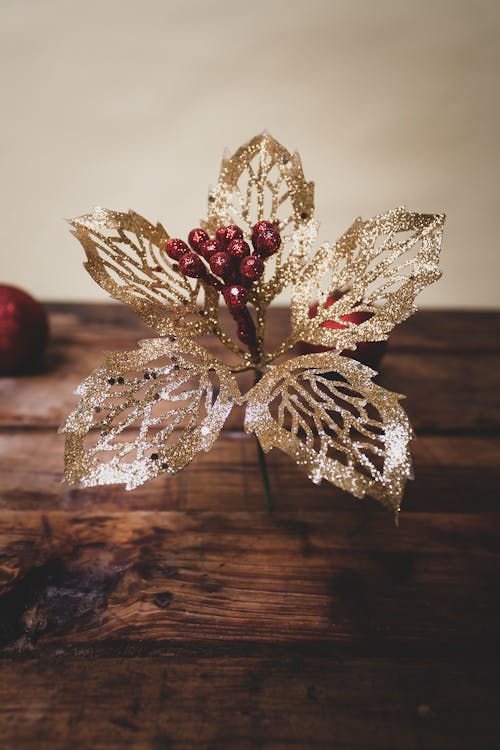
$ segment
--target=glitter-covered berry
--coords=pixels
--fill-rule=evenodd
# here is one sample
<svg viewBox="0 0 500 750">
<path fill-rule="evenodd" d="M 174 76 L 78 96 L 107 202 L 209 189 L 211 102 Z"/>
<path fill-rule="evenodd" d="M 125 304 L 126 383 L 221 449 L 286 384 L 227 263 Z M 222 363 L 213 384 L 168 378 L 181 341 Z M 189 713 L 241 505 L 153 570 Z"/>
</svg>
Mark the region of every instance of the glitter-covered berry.
<svg viewBox="0 0 500 750">
<path fill-rule="evenodd" d="M 191 251 L 186 252 L 180 257 L 178 267 L 180 272 L 185 275 L 194 278 L 200 278 L 206 274 L 206 270 L 202 260 L 196 253 Z"/>
<path fill-rule="evenodd" d="M 263 275 L 265 268 L 265 259 L 277 251 L 281 244 L 281 237 L 275 224 L 263 220 L 256 223 L 252 229 L 253 254 L 241 228 L 233 224 L 218 228 L 214 237 L 209 237 L 206 231 L 200 228 L 193 229 L 189 232 L 188 241 L 192 249 L 180 239 L 169 240 L 166 249 L 169 256 L 178 262 L 178 272 L 188 277 L 201 279 L 204 285 L 210 286 L 222 294 L 228 310 L 237 325 L 238 340 L 247 345 L 255 362 L 259 356 L 259 347 L 257 339 L 255 323 L 247 307 L 249 300 L 249 292 L 254 281 Z"/>
<path fill-rule="evenodd" d="M 226 281 L 232 281 L 234 277 L 234 271 L 230 255 L 226 251 L 221 251 L 213 254 L 210 258 L 209 264 L 212 272 Z"/>
<path fill-rule="evenodd" d="M 202 243 L 209 239 L 208 235 L 202 228 L 196 228 L 191 230 L 188 236 L 188 240 L 189 244 L 193 250 L 199 252 L 201 247 Z"/>
<path fill-rule="evenodd" d="M 270 230 L 275 229 L 274 225 L 270 222 L 266 220 L 259 221 L 253 226 L 252 231 L 251 240 L 252 238 L 252 243 L 255 247 L 255 242 L 258 235 L 262 232 L 266 230 Z"/>
<path fill-rule="evenodd" d="M 248 301 L 248 291 L 242 286 L 238 284 L 232 284 L 224 289 L 223 296 L 230 311 L 242 310 L 246 305 Z"/>
<path fill-rule="evenodd" d="M 234 238 L 229 244 L 227 248 L 227 253 L 236 261 L 240 261 L 247 256 L 249 256 L 251 251 L 249 244 L 242 238 Z"/>
<path fill-rule="evenodd" d="M 249 281 L 253 281 L 261 277 L 264 271 L 264 262 L 262 258 L 256 255 L 250 255 L 242 259 L 240 265 L 240 271 L 242 278 Z"/>
<path fill-rule="evenodd" d="M 209 238 L 201 243 L 199 250 L 200 255 L 208 262 L 212 255 L 223 250 L 222 243 L 218 240 Z"/>
<path fill-rule="evenodd" d="M 277 252 L 281 245 L 281 237 L 279 232 L 274 228 L 267 228 L 257 234 L 254 242 L 253 243 L 256 254 L 264 258 L 266 258 Z"/>
<path fill-rule="evenodd" d="M 182 255 L 186 253 L 190 250 L 188 246 L 182 239 L 176 238 L 172 238 L 167 241 L 165 250 L 167 254 L 171 259 L 175 261 L 179 261 Z"/>
<path fill-rule="evenodd" d="M 231 242 L 235 239 L 242 239 L 244 235 L 242 229 L 236 225 L 232 224 L 233 225 L 224 226 L 219 228 L 216 233 L 216 238 L 221 243 L 222 249 L 226 249 Z"/>
</svg>

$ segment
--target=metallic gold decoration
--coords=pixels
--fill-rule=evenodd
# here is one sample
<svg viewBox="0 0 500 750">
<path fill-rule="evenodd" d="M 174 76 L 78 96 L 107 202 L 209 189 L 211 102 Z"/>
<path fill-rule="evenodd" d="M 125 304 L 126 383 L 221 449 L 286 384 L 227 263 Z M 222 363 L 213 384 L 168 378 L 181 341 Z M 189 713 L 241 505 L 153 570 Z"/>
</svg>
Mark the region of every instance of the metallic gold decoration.
<svg viewBox="0 0 500 750">
<path fill-rule="evenodd" d="M 109 352 L 105 363 L 94 371 L 76 390 L 83 397 L 79 405 L 69 416 L 62 430 L 67 435 L 65 451 L 66 479 L 71 482 L 81 481 L 84 486 L 124 483 L 127 489 L 132 489 L 164 472 L 172 474 L 185 466 L 199 452 L 212 447 L 233 405 L 241 397 L 236 382 L 227 367 L 190 339 L 170 337 L 140 341 L 140 349 L 130 352 Z"/>
<path fill-rule="evenodd" d="M 218 312 L 218 294 L 210 287 L 206 287 L 198 280 L 189 279 L 176 272 L 170 259 L 165 255 L 164 248 L 169 236 L 160 223 L 155 226 L 133 211 L 123 213 L 112 211 L 98 207 L 90 214 L 69 221 L 74 234 L 84 247 L 87 257 L 85 267 L 94 280 L 115 298 L 132 306 L 144 321 L 159 334 L 173 333 L 181 326 L 192 335 L 210 333 L 217 320 Z"/>
<path fill-rule="evenodd" d="M 292 154 L 267 133 L 262 133 L 239 148 L 232 156 L 228 155 L 223 158 L 218 183 L 209 193 L 207 221 L 203 223 L 204 228 L 212 233 L 220 226 L 234 222 L 249 233 L 256 222 L 263 219 L 276 223 L 284 240 L 280 249 L 266 264 L 266 275 L 253 286 L 251 301 L 256 311 L 257 336 L 263 341 L 266 311 L 272 300 L 299 277 L 301 269 L 311 255 L 319 224 L 314 219 L 314 183 L 305 180 L 299 153 Z M 252 364 L 247 356 L 247 364 Z"/>
<path fill-rule="evenodd" d="M 213 235 L 218 227 L 236 222 L 248 236 L 254 223 L 262 218 L 273 222 L 283 235 L 281 249 L 266 262 L 266 273 L 250 290 L 258 338 L 259 361 L 220 328 L 217 292 L 209 284 L 180 275 L 164 251 L 168 233 L 131 211 L 125 214 L 102 209 L 70 222 L 87 255 L 86 267 L 93 278 L 116 298 L 130 304 L 161 337 L 141 342 L 139 351 L 112 354 L 77 390 L 83 398 L 62 429 L 66 434 L 65 479 L 88 485 L 124 483 L 129 490 L 163 472 L 175 473 L 201 451 L 211 448 L 234 403 L 246 404 L 245 430 L 256 435 L 265 451 L 278 446 L 303 467 L 314 483 L 326 479 L 359 498 L 369 494 L 390 509 L 399 510 L 405 482 L 412 470 L 408 448 L 412 430 L 396 395 L 372 383 L 374 372 L 337 351 L 354 348 L 360 342 L 386 339 L 393 327 L 413 313 L 418 292 L 439 277 L 438 263 L 444 216 L 416 214 L 400 208 L 366 221 L 358 218 L 335 245 L 324 244 L 314 253 L 318 225 L 314 218 L 314 185 L 305 180 L 298 154 L 292 155 L 266 132 L 223 158 L 218 185 L 210 191 L 205 229 Z M 265 351 L 265 324 L 270 303 L 287 287 L 291 287 L 291 324 L 289 337 L 273 352 Z M 213 332 L 231 353 L 231 367 L 217 360 L 194 340 L 197 336 Z M 337 349 L 329 352 L 279 360 L 299 341 Z M 253 368 L 261 381 L 241 397 L 234 374 Z M 363 311 L 365 320 L 357 324 L 345 317 Z"/>
<path fill-rule="evenodd" d="M 440 277 L 438 266 L 444 216 L 410 213 L 403 207 L 366 221 L 359 218 L 334 246 L 324 245 L 303 271 L 300 284 L 294 286 L 292 300 L 292 342 L 299 340 L 321 345 L 352 349 L 361 341 L 376 341 L 385 339 L 391 330 L 415 311 L 414 300 L 422 289 Z M 347 321 L 342 317 L 354 312 L 369 312 L 373 317 L 359 324 Z M 335 305 L 325 308 L 328 297 L 339 290 L 344 292 Z M 342 324 L 340 329 L 320 327 L 326 320 Z M 318 312 L 312 319 L 309 314 L 310 306 L 318 302 Z"/>
<path fill-rule="evenodd" d="M 359 498 L 369 494 L 394 511 L 398 511 L 406 479 L 412 470 L 408 446 L 412 431 L 407 416 L 399 404 L 400 396 L 374 384 L 371 379 L 375 372 L 353 359 L 328 352 L 295 357 L 270 368 L 247 396 L 245 431 L 255 432 L 265 452 L 276 446 L 289 454 L 317 485 L 324 478 Z"/>
<path fill-rule="evenodd" d="M 266 132 L 255 137 L 238 149 L 232 156 L 226 154 L 223 158 L 218 183 L 209 193 L 207 221 L 204 226 L 213 234 L 219 226 L 235 223 L 250 230 L 257 221 L 264 219 L 278 223 L 281 231 L 291 227 L 295 229 L 313 216 L 314 208 L 314 183 L 305 181 L 299 153 L 290 154 L 286 149 Z"/>
</svg>

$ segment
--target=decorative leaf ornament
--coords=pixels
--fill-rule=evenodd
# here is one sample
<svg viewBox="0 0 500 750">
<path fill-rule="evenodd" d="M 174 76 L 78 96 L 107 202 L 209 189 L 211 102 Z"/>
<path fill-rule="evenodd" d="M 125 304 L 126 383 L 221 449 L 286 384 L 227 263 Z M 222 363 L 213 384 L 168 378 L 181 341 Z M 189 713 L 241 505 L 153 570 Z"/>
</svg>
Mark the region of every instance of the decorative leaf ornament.
<svg viewBox="0 0 500 750">
<path fill-rule="evenodd" d="M 392 329 L 414 312 L 417 293 L 440 276 L 438 265 L 444 216 L 415 213 L 399 208 L 366 221 L 359 218 L 334 245 L 324 244 L 315 251 L 314 186 L 304 178 L 300 159 L 264 132 L 223 159 L 218 185 L 209 194 L 207 219 L 189 234 L 189 246 L 131 211 L 122 213 L 100 209 L 70 222 L 87 255 L 86 270 L 112 296 L 131 305 L 160 337 L 142 341 L 136 351 L 108 353 L 106 361 L 77 388 L 82 399 L 61 429 L 66 434 L 65 479 L 88 486 L 122 482 L 129 490 L 162 473 L 174 474 L 202 451 L 210 450 L 234 404 L 246 406 L 245 430 L 256 435 L 261 452 L 276 447 L 288 453 L 316 484 L 324 479 L 360 498 L 368 494 L 393 511 L 399 510 L 406 480 L 411 475 L 410 424 L 399 402 L 401 397 L 371 382 L 375 372 L 344 354 L 361 342 L 385 340 Z M 265 326 L 272 301 L 287 288 L 291 288 L 290 334 L 273 352 L 265 349 Z M 195 340 L 209 332 L 218 337 L 228 352 L 227 363 L 218 360 Z M 291 352 L 299 342 L 328 347 L 331 351 L 292 357 Z M 254 370 L 256 384 L 242 396 L 237 383 L 238 372 Z M 219 301 L 224 301 L 234 321 L 233 331 L 224 329 Z"/>
<path fill-rule="evenodd" d="M 143 320 L 158 333 L 163 335 L 174 331 L 181 325 L 192 335 L 209 333 L 211 329 L 209 318 L 216 318 L 218 309 L 218 294 L 211 288 L 203 288 L 199 280 L 192 280 L 176 272 L 165 257 L 164 248 L 169 237 L 161 224 L 153 225 L 134 211 L 122 213 L 96 207 L 92 213 L 69 221 L 74 233 L 84 247 L 87 257 L 85 267 L 94 280 L 115 298 L 132 306 Z M 190 315 L 195 319 L 191 322 L 187 322 Z"/>
<path fill-rule="evenodd" d="M 399 507 L 406 479 L 412 470 L 408 446 L 411 435 L 411 428 L 407 417 L 399 402 L 399 395 L 378 386 L 371 381 L 374 371 L 348 357 L 327 353 L 321 353 L 292 358 L 273 368 L 257 383 L 248 396 L 245 423 L 246 432 L 254 432 L 265 452 L 276 446 L 295 459 L 315 484 L 325 479 L 360 498 L 367 493 L 392 509 Z"/>
<path fill-rule="evenodd" d="M 81 481 L 84 486 L 124 483 L 129 490 L 164 472 L 173 473 L 184 467 L 199 452 L 212 447 L 233 405 L 241 395 L 228 368 L 191 340 L 169 337 L 141 341 L 137 351 L 109 353 L 103 366 L 95 370 L 76 390 L 83 398 L 76 410 L 69 417 L 64 428 L 67 434 L 65 454 L 66 460 L 66 476 L 69 481 Z"/>
</svg>

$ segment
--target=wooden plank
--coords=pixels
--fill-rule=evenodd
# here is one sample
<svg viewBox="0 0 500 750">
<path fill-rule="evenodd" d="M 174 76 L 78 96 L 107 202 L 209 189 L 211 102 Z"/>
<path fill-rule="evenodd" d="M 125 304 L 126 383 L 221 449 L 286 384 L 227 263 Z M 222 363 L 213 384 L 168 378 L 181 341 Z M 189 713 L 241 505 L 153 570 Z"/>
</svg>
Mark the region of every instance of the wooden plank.
<svg viewBox="0 0 500 750">
<path fill-rule="evenodd" d="M 407 395 L 406 406 L 416 430 L 421 432 L 458 431 L 463 432 L 500 431 L 500 392 L 497 386 L 500 363 L 499 338 L 495 332 L 500 323 L 500 315 L 476 314 L 442 313 L 420 313 L 412 319 L 409 339 L 395 337 L 384 360 L 379 382 L 389 388 Z M 54 306 L 52 321 L 53 338 L 45 372 L 27 378 L 0 378 L 0 427 L 23 426 L 42 426 L 56 428 L 78 401 L 73 392 L 78 383 L 102 362 L 104 350 L 135 348 L 137 340 L 150 334 L 131 311 L 121 305 L 84 305 Z M 277 344 L 283 337 L 285 311 L 278 309 L 270 327 L 270 344 Z M 429 346 L 429 352 L 410 347 L 413 340 L 421 346 L 432 331 L 441 332 L 442 325 L 450 340 L 438 337 L 443 346 Z M 235 411 L 228 419 L 226 429 L 241 429 L 242 411 Z M 222 355 L 221 346 L 211 338 L 206 342 L 215 353 Z M 247 375 L 241 385 L 244 390 L 250 386 Z M 475 320 L 476 338 L 469 328 Z M 471 340 L 476 348 L 471 350 Z"/>
<path fill-rule="evenodd" d="M 459 353 L 389 351 L 384 360 L 384 365 L 377 382 L 392 390 L 406 394 L 405 406 L 417 432 L 435 433 L 456 431 L 463 433 L 500 432 L 500 390 L 498 386 L 498 373 L 500 369 L 500 354 L 487 353 L 477 357 L 467 357 Z M 54 343 L 57 365 L 47 373 L 21 378 L 0 378 L 0 428 L 21 427 L 48 427 L 56 429 L 79 400 L 74 394 L 75 387 L 103 360 L 103 351 L 112 348 L 120 349 L 136 348 L 127 331 L 126 338 L 113 337 L 99 339 L 87 332 L 86 338 L 66 340 Z M 242 409 L 236 409 L 229 416 L 224 429 L 234 430 L 242 427 Z M 244 381 L 239 382 L 243 393 L 251 385 L 247 373 Z"/>
<path fill-rule="evenodd" d="M 418 352 L 387 353 L 383 368 L 377 382 L 390 390 L 404 394 L 406 398 L 403 403 L 417 434 L 435 434 L 444 433 L 463 434 L 472 433 L 500 433 L 500 390 L 498 386 L 498 374 L 500 370 L 500 356 L 496 354 L 485 354 L 474 358 L 452 353 L 437 353 L 425 356 Z"/>
<path fill-rule="evenodd" d="M 472 353 L 500 351 L 500 314 L 496 311 L 454 310 L 439 309 L 433 310 L 426 309 L 419 311 L 402 324 L 396 327 L 390 337 L 390 348 L 403 348 L 422 349 L 440 351 L 460 351 Z M 88 329 L 92 329 L 96 334 L 114 332 L 118 334 L 125 329 L 129 332 L 131 337 L 150 336 L 152 331 L 144 326 L 134 312 L 125 305 L 110 303 L 52 303 L 47 306 L 51 315 L 53 333 L 57 337 L 64 333 L 78 336 Z M 287 327 L 288 313 L 284 308 L 272 307 L 270 313 L 269 324 L 273 338 L 277 341 Z M 226 316 L 225 309 L 221 313 Z"/>
<path fill-rule="evenodd" d="M 15 510 L 66 510 L 99 509 L 104 511 L 123 510 L 208 510 L 224 512 L 262 510 L 264 501 L 254 438 L 240 433 L 223 433 L 210 452 L 200 454 L 186 469 L 171 477 L 165 475 L 130 492 L 119 486 L 87 489 L 78 489 L 62 484 L 64 438 L 53 430 L 23 430 L 0 432 L 0 507 Z M 476 513 L 499 509 L 500 465 L 500 437 L 423 436 L 413 440 L 412 445 L 416 480 L 408 483 L 403 508 L 404 512 Z M 276 509 L 281 512 L 312 509 L 328 511 L 333 514 L 342 509 L 359 515 L 363 509 L 379 510 L 378 504 L 368 499 L 360 503 L 346 493 L 325 482 L 315 487 L 287 455 L 274 449 L 267 457 Z"/>
<path fill-rule="evenodd" d="M 482 353 L 500 352 L 500 315 L 498 311 L 453 310 L 431 310 L 425 309 L 418 312 L 396 328 L 390 336 L 389 345 L 392 350 L 405 348 L 414 350 L 450 352 L 462 352 L 468 356 L 476 356 Z"/>
<path fill-rule="evenodd" d="M 500 397 L 497 387 L 500 352 L 500 314 L 491 313 L 422 312 L 393 333 L 379 383 L 408 395 L 405 405 L 420 437 L 412 444 L 417 480 L 409 485 L 399 528 L 372 500 L 360 503 L 326 484 L 314 488 L 287 456 L 274 450 L 268 457 L 277 511 L 265 513 L 253 439 L 241 433 L 241 413 L 232 415 L 215 448 L 172 479 L 160 478 L 129 494 L 119 487 L 78 490 L 61 485 L 63 439 L 54 431 L 75 403 L 72 388 L 101 361 L 104 348 L 134 348 L 138 338 L 151 335 L 130 310 L 118 305 L 57 305 L 51 306 L 53 339 L 45 372 L 32 378 L 0 379 L 0 742 L 3 748 L 89 748 L 215 749 L 356 748 L 496 749 L 500 732 L 496 657 L 499 626 L 500 529 L 497 496 L 500 477 Z M 268 329 L 272 342 L 283 338 L 286 312 L 277 310 Z"/>
<path fill-rule="evenodd" d="M 388 658 L 359 658 L 325 655 L 304 657 L 299 651 L 241 658 L 165 655 L 152 658 L 107 659 L 103 660 L 64 658 L 0 662 L 0 732 L 3 750 L 83 750 L 164 749 L 173 750 L 225 749 L 230 750 L 280 750 L 291 747 L 312 750 L 388 750 L 497 749 L 500 730 L 498 710 L 499 691 L 496 671 L 492 663 L 401 658 L 396 665 Z"/>
<path fill-rule="evenodd" d="M 408 514 L 397 529 L 387 514 L 307 511 L 286 513 L 129 512 L 116 513 L 18 512 L 4 510 L 0 515 L 0 631 L 6 647 L 18 652 L 42 643 L 87 643 L 117 639 L 136 641 L 235 639 L 298 642 L 308 641 L 367 644 L 375 650 L 393 644 L 431 644 L 445 651 L 450 648 L 495 649 L 499 630 L 500 514 Z"/>
</svg>

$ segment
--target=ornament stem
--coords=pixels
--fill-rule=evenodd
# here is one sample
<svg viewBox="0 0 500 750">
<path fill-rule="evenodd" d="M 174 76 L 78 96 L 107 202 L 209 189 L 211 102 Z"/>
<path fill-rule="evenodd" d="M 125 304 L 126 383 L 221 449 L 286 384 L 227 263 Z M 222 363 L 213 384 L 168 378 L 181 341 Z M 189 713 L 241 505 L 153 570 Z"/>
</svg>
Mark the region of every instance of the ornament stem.
<svg viewBox="0 0 500 750">
<path fill-rule="evenodd" d="M 257 445 L 257 450 L 260 470 L 264 492 L 266 507 L 269 512 L 273 512 L 274 507 L 271 490 L 265 454 L 259 441 L 255 434 L 255 438 Z M 255 385 L 261 378 L 263 373 L 260 371 L 255 371 Z"/>
</svg>

